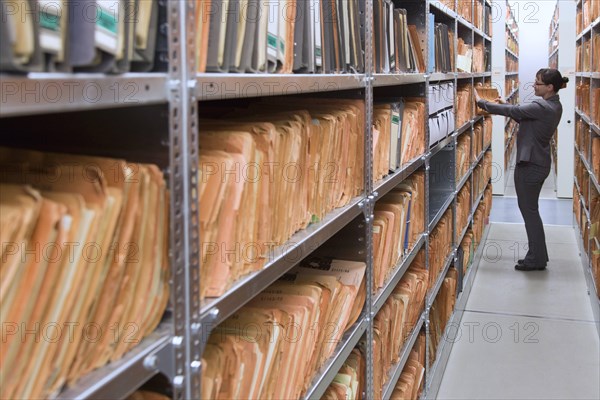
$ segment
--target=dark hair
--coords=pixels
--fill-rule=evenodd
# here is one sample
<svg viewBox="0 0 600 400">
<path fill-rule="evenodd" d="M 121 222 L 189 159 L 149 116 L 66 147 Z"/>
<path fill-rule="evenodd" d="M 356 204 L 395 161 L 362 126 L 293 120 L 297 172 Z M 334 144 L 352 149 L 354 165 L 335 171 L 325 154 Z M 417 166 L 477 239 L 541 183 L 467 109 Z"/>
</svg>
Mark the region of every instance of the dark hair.
<svg viewBox="0 0 600 400">
<path fill-rule="evenodd" d="M 539 70 L 536 75 L 536 77 L 539 77 L 543 83 L 548 85 L 552 85 L 554 89 L 554 92 L 558 92 L 561 88 L 565 88 L 569 80 L 567 77 L 563 77 L 559 71 L 555 69 L 544 68 Z"/>
</svg>

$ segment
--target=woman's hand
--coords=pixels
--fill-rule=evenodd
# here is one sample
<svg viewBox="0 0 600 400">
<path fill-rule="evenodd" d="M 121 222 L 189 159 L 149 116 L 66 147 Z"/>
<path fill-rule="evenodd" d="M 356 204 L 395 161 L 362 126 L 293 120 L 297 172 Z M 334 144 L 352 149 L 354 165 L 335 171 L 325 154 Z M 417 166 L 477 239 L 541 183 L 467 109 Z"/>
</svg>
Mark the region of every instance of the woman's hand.
<svg viewBox="0 0 600 400">
<path fill-rule="evenodd" d="M 495 101 L 499 104 L 506 104 L 506 102 L 502 97 L 498 97 Z"/>
<path fill-rule="evenodd" d="M 475 100 L 476 103 L 480 101 L 481 99 L 481 98 L 478 93 L 476 89 L 474 89 L 473 92 L 474 92 Z"/>
</svg>

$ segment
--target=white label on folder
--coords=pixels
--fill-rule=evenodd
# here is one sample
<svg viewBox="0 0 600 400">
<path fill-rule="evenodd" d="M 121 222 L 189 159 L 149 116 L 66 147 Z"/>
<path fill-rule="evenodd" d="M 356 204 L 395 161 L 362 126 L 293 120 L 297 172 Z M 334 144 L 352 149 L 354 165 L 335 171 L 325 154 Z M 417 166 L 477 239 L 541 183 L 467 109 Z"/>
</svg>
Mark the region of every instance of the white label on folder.
<svg viewBox="0 0 600 400">
<path fill-rule="evenodd" d="M 54 0 L 38 0 L 39 8 L 40 43 L 43 50 L 55 53 L 62 54 L 63 48 L 61 33 L 61 26 L 64 19 L 62 14 L 67 11 L 62 9 L 62 4 Z"/>
<path fill-rule="evenodd" d="M 322 66 L 322 50 L 321 27 L 321 10 L 319 0 L 313 0 L 312 8 L 311 9 L 311 13 L 314 12 L 314 17 L 312 20 L 315 25 L 314 35 L 315 60 L 315 64 L 318 68 Z"/>
<path fill-rule="evenodd" d="M 397 131 L 397 138 L 400 138 L 401 134 L 400 125 L 400 116 L 398 111 L 393 111 L 392 114 L 392 123 L 393 129 Z"/>
<path fill-rule="evenodd" d="M 275 60 L 277 56 L 278 41 L 279 37 L 279 6 L 278 2 L 270 2 L 268 10 L 269 14 L 268 24 L 267 45 L 267 54 Z"/>
<path fill-rule="evenodd" d="M 457 55 L 457 67 L 458 69 L 463 71 L 464 72 L 471 72 L 471 68 L 472 60 L 470 56 Z"/>
<path fill-rule="evenodd" d="M 120 2 L 115 0 L 96 0 L 97 5 L 96 16 L 96 29 L 95 38 L 96 46 L 105 51 L 114 55 L 118 53 L 119 17 L 119 10 Z"/>
</svg>

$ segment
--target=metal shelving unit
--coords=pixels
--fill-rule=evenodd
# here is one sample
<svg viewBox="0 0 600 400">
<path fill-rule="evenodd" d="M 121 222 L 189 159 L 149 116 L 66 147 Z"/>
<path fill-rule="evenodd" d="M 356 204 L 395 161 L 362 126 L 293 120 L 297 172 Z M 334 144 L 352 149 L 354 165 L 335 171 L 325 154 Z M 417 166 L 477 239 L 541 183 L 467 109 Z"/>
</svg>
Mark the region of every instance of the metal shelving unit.
<svg viewBox="0 0 600 400">
<path fill-rule="evenodd" d="M 457 135 L 472 134 L 473 124 L 483 117 L 475 117 L 399 170 L 379 182 L 372 182 L 372 108 L 375 88 L 417 85 L 426 97 L 427 85 L 441 81 L 451 81 L 490 78 L 494 73 L 447 73 L 377 74 L 372 72 L 373 0 L 367 0 L 364 16 L 365 72 L 353 74 L 237 74 L 197 73 L 194 33 L 196 28 L 196 2 L 160 0 L 168 11 L 169 55 L 169 72 L 116 75 L 88 74 L 30 74 L 26 76 L 1 75 L 2 97 L 1 118 L 25 117 L 68 112 L 73 113 L 161 105 L 168 111 L 168 141 L 161 156 L 169 162 L 165 170 L 170 192 L 170 216 L 171 300 L 169 309 L 158 329 L 123 358 L 85 376 L 74 386 L 59 394 L 57 398 L 124 398 L 157 374 L 162 374 L 169 380 L 173 399 L 200 398 L 202 369 L 201 357 L 208 335 L 214 328 L 303 259 L 358 220 L 362 221 L 356 229 L 364 238 L 364 247 L 359 252 L 367 264 L 366 287 L 372 288 L 372 224 L 374 203 L 417 171 L 425 171 L 425 213 L 426 229 L 416 243 L 398 263 L 386 285 L 375 294 L 368 293 L 362 315 L 343 337 L 332 356 L 318 371 L 305 395 L 306 399 L 321 397 L 354 347 L 365 338 L 366 343 L 373 342 L 373 317 L 381 308 L 419 252 L 425 248 L 428 269 L 429 234 L 446 210 L 455 207 L 456 192 L 472 177 L 474 163 L 457 186 L 454 178 L 436 216 L 430 222 L 429 201 L 437 189 L 429 186 L 431 160 L 443 151 L 454 152 Z M 198 178 L 198 149 L 202 134 L 198 128 L 198 110 L 211 101 L 245 99 L 263 97 L 350 91 L 365 99 L 365 137 L 364 192 L 344 207 L 332 211 L 324 219 L 295 234 L 286 244 L 273 249 L 264 268 L 236 282 L 223 296 L 200 301 L 200 264 Z M 383 391 L 386 399 L 390 396 L 419 334 L 428 323 L 428 312 L 456 255 L 457 245 L 454 239 L 442 273 L 427 295 L 425 309 L 402 350 L 400 361 L 389 372 L 390 379 Z M 454 33 L 459 28 L 485 42 L 493 39 L 455 12 L 436 2 L 430 1 L 422 4 L 425 13 L 431 10 L 452 20 Z M 373 348 L 366 345 L 366 395 L 373 394 Z M 432 373 L 427 371 L 428 381 L 434 378 L 446 360 L 438 360 Z M 424 18 L 419 33 L 428 32 Z M 424 140 L 429 143 L 428 127 L 426 123 Z M 422 49 L 428 55 L 426 39 Z M 453 238 L 466 233 L 453 232 Z M 461 314 L 455 313 L 452 318 L 459 319 Z M 148 114 L 149 121 L 156 116 Z"/>
<path fill-rule="evenodd" d="M 577 161 L 577 156 L 581 161 L 580 165 L 586 170 L 587 174 L 583 179 L 587 182 L 579 182 L 577 176 L 570 182 L 568 188 L 572 194 L 573 188 L 578 194 L 580 215 L 574 214 L 574 226 L 576 230 L 583 270 L 588 288 L 592 312 L 597 330 L 600 335 L 600 299 L 595 280 L 593 266 L 593 245 L 600 247 L 598 241 L 598 237 L 591 237 L 592 223 L 599 223 L 600 221 L 592 221 L 592 200 L 595 195 L 600 195 L 600 177 L 596 175 L 591 163 L 592 159 L 591 150 L 592 142 L 600 134 L 599 121 L 593 121 L 591 115 L 587 115 L 580 108 L 582 104 L 574 104 L 576 116 L 587 125 L 582 140 L 582 148 L 579 148 L 576 142 L 566 151 Z M 596 18 L 583 28 L 582 32 L 575 37 L 570 37 L 563 38 L 563 32 L 560 33 L 560 40 L 577 45 L 585 40 L 590 46 L 590 67 L 595 65 L 596 60 L 592 58 L 597 52 L 594 47 L 595 41 L 591 39 L 598 31 L 600 24 L 600 18 Z M 588 82 L 591 89 L 600 88 L 600 72 L 591 68 L 592 72 L 576 71 L 575 86 L 582 82 Z M 582 14 L 589 11 L 589 7 L 585 7 L 580 0 L 577 4 L 576 20 L 584 23 L 586 16 Z M 594 90 L 590 90 L 589 104 L 593 107 Z M 583 60 L 580 59 L 576 66 L 583 68 Z M 558 2 L 557 7 L 561 7 L 561 20 L 564 5 Z M 584 239 L 587 235 L 588 243 L 584 243 Z M 584 155 L 585 150 L 589 159 Z M 590 1 L 584 0 L 583 3 Z M 579 225 L 580 221 L 583 226 Z"/>
<path fill-rule="evenodd" d="M 185 16 L 193 15 L 194 2 L 160 2 L 167 14 L 167 22 L 164 27 L 168 37 L 169 71 L 165 72 L 112 75 L 84 73 L 71 74 L 61 73 L 30 73 L 26 75 L 1 74 L 0 79 L 3 93 L 0 110 L 0 117 L 10 124 L 13 118 L 36 119 L 65 114 L 65 118 L 80 116 L 84 112 L 93 118 L 101 118 L 92 113 L 102 111 L 103 118 L 117 112 L 121 116 L 121 110 L 138 114 L 140 107 L 155 106 L 148 109 L 164 112 L 168 119 L 167 130 L 160 154 L 153 154 L 147 157 L 165 160 L 165 174 L 170 194 L 170 238 L 169 247 L 172 285 L 169 306 L 159 326 L 121 359 L 109 363 L 84 376 L 73 385 L 56 394 L 57 399 L 125 398 L 154 376 L 160 374 L 167 378 L 174 399 L 199 398 L 199 379 L 195 380 L 192 372 L 200 360 L 200 353 L 190 346 L 195 336 L 191 332 L 194 321 L 194 290 L 200 283 L 192 274 L 194 253 L 190 237 L 197 219 L 197 212 L 194 184 L 197 159 L 186 150 L 198 146 L 192 129 L 195 119 L 195 104 L 187 88 L 187 76 L 194 69 L 192 41 L 188 41 L 188 32 L 192 32 L 194 20 Z M 133 154 L 136 158 L 140 153 L 124 147 L 131 144 L 131 140 L 125 140 L 108 149 L 101 149 L 107 154 L 116 149 L 119 154 Z M 148 120 L 158 120 L 165 117 L 148 113 Z M 95 155 L 98 150 L 88 143 L 87 152 Z M 95 134 L 92 128 L 89 134 L 91 140 Z M 77 148 L 85 153 L 85 148 Z M 83 126 L 82 133 L 87 133 Z"/>
</svg>

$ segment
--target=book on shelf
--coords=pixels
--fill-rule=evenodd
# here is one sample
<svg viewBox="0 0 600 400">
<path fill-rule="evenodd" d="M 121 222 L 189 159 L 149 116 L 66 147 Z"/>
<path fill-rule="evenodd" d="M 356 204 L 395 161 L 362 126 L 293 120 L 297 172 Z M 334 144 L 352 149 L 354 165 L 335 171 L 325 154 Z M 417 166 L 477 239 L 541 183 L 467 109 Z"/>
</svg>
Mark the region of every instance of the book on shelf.
<svg viewBox="0 0 600 400">
<path fill-rule="evenodd" d="M 155 64 L 155 60 L 162 51 L 158 43 L 166 37 L 166 32 L 162 33 L 159 27 L 166 22 L 165 6 L 154 0 L 84 0 L 77 2 L 58 0 L 50 3 L 42 0 L 10 0 L 2 10 L 2 16 L 7 22 L 1 26 L 2 36 L 10 39 L 1 41 L 0 50 L 0 70 L 7 72 L 93 72 L 109 73 L 143 72 L 155 69 L 160 63 Z M 85 10 L 92 8 L 95 13 L 94 18 L 90 18 Z"/>
<path fill-rule="evenodd" d="M 362 72 L 364 68 L 363 52 L 364 48 L 360 30 L 364 13 L 364 4 L 358 0 L 271 0 L 266 2 L 258 0 L 203 0 L 202 4 L 206 5 L 196 21 L 196 41 L 200 44 L 198 72 L 277 73 L 321 73 Z"/>
<path fill-rule="evenodd" d="M 425 72 L 425 61 L 421 47 L 421 41 L 415 25 L 408 25 L 407 10 L 402 8 L 394 8 L 394 3 L 388 0 L 375 0 L 373 18 L 373 65 L 375 73 Z"/>
</svg>

